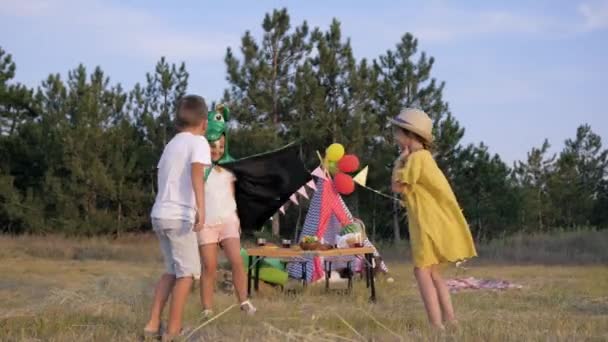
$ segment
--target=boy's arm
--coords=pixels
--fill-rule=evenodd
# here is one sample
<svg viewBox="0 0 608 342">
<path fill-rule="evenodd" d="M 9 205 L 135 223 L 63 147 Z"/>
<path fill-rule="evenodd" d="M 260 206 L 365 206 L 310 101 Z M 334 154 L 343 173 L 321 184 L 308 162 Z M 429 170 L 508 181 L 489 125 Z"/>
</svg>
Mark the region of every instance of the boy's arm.
<svg viewBox="0 0 608 342">
<path fill-rule="evenodd" d="M 192 163 L 191 166 L 192 169 L 191 174 L 191 179 L 196 201 L 196 206 L 197 210 L 195 220 L 194 231 L 197 232 L 201 230 L 204 224 L 205 220 L 204 178 L 205 165 L 201 163 Z"/>
</svg>

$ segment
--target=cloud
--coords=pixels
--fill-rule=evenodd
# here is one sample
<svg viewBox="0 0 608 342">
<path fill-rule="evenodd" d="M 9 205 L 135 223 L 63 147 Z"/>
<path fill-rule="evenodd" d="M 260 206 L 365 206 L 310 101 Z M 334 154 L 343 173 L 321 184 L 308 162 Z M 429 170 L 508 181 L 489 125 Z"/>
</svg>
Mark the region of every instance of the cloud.
<svg viewBox="0 0 608 342">
<path fill-rule="evenodd" d="M 8 16 L 25 17 L 30 17 L 39 16 L 43 14 L 51 8 L 51 5 L 49 1 L 30 1 L 26 0 L 22 1 L 14 0 L 3 1 L 2 6 L 0 6 L 0 14 Z"/>
<path fill-rule="evenodd" d="M 73 39 L 86 44 L 87 48 L 91 47 L 100 53 L 124 56 L 146 57 L 156 59 L 160 56 L 184 59 L 196 58 L 206 60 L 216 60 L 224 55 L 224 46 L 238 42 L 238 37 L 206 26 L 205 30 L 195 28 L 187 31 L 174 28 L 171 24 L 159 16 L 141 9 L 120 5 L 115 5 L 96 0 L 91 1 L 65 0 L 52 1 L 38 0 L 5 0 L 0 10 L 0 16 L 6 16 L 25 21 L 30 25 L 38 25 L 53 33 L 65 36 L 65 40 Z"/>
<path fill-rule="evenodd" d="M 584 3 L 580 4 L 578 8 L 579 12 L 584 18 L 584 29 L 587 31 L 592 31 L 604 29 L 608 28 L 608 0 L 603 0 L 605 1 L 601 1 L 590 3 Z"/>
<path fill-rule="evenodd" d="M 538 12 L 503 9 L 457 8 L 446 2 L 432 2 L 425 7 L 417 9 L 417 15 L 407 22 L 411 31 L 423 41 L 432 42 L 440 42 L 477 39 L 486 37 L 509 36 L 522 36 L 540 39 L 557 39 L 567 37 L 594 30 L 604 29 L 608 27 L 608 0 L 592 2 L 579 5 L 578 12 L 572 11 L 573 15 L 566 15 L 555 12 Z"/>
<path fill-rule="evenodd" d="M 551 22 L 545 18 L 526 15 L 505 11 L 468 11 L 445 8 L 441 10 L 435 10 L 427 16 L 423 23 L 416 23 L 413 30 L 422 40 L 429 41 L 441 41 L 459 39 L 467 39 L 504 34 L 513 34 L 536 35 L 551 29 Z"/>
</svg>

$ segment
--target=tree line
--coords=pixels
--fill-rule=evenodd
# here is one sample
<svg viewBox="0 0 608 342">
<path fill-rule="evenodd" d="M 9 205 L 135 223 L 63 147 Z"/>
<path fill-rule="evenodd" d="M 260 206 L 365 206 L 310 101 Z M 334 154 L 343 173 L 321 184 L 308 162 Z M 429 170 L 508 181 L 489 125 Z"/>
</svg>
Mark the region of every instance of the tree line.
<svg viewBox="0 0 608 342">
<path fill-rule="evenodd" d="M 355 58 L 349 39 L 343 36 L 339 21 L 334 19 L 327 29 L 312 28 L 305 22 L 293 25 L 286 9 L 266 14 L 262 22 L 263 36 L 255 37 L 247 30 L 238 48 L 227 47 L 225 62 L 229 86 L 220 100 L 231 108 L 231 154 L 241 157 L 270 150 L 293 141 L 300 142 L 302 159 L 312 170 L 318 163 L 315 151 L 322 150 L 332 142 L 340 142 L 370 167 L 369 186 L 388 194 L 391 165 L 397 154 L 387 122 L 404 107 L 419 107 L 433 117 L 436 142 L 433 151 L 440 166 L 449 178 L 476 239 L 490 239 L 520 231 L 531 232 L 588 227 L 603 228 L 608 225 L 608 150 L 603 147 L 601 139 L 587 124 L 573 129 L 573 137 L 565 141 L 562 152 L 549 154 L 549 142 L 531 149 L 525 160 L 508 165 L 482 143 L 465 145 L 461 141 L 465 131 L 451 111 L 443 95 L 444 83 L 431 76 L 435 59 L 419 49 L 417 39 L 408 33 L 382 55 L 370 60 Z M 189 76 L 184 62 L 176 64 L 161 58 L 142 83 L 129 90 L 114 82 L 98 67 L 91 71 L 80 65 L 69 71 L 66 79 L 52 73 L 33 90 L 15 81 L 16 64 L 9 53 L 0 48 L 0 231 L 11 233 L 63 233 L 71 235 L 119 234 L 150 230 L 149 213 L 155 194 L 156 164 L 164 146 L 175 132 L 172 122 L 176 101 L 187 92 Z M 346 200 L 352 212 L 366 222 L 368 233 L 377 239 L 402 239 L 407 231 L 405 213 L 397 203 L 360 188 Z M 306 211 L 305 203 L 272 220 L 283 236 L 291 236 L 301 224 Z"/>
</svg>

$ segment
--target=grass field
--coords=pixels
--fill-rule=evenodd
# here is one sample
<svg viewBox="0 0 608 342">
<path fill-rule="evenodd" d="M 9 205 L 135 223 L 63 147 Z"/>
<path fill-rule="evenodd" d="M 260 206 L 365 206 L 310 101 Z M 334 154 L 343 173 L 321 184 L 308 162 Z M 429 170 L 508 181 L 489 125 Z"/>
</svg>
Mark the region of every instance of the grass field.
<svg viewBox="0 0 608 342">
<path fill-rule="evenodd" d="M 266 289 L 253 299 L 259 310 L 255 317 L 242 316 L 236 307 L 199 330 L 192 340 L 219 341 L 443 341 L 608 341 L 608 231 L 598 232 L 561 233 L 554 236 L 519 237 L 480 247 L 480 258 L 463 269 L 446 269 L 446 276 L 469 276 L 504 279 L 524 285 L 523 289 L 500 292 L 484 291 L 458 293 L 452 296 L 460 323 L 458 328 L 439 334 L 428 329 L 423 308 L 418 295 L 405 247 L 384 247 L 395 283 L 387 283 L 381 276 L 378 283 L 379 303 L 369 305 L 364 281 L 356 283 L 353 296 L 327 293 L 313 286 L 300 295 L 287 295 L 273 289 Z M 153 286 L 162 269 L 158 248 L 152 235 L 130 236 L 114 242 L 104 238 L 72 240 L 55 237 L 0 237 L 0 341 L 132 341 L 137 339 L 147 317 Z M 198 296 L 194 293 L 187 308 L 186 324 L 191 327 L 198 327 Z M 216 313 L 231 306 L 236 300 L 230 295 L 218 291 Z"/>
</svg>

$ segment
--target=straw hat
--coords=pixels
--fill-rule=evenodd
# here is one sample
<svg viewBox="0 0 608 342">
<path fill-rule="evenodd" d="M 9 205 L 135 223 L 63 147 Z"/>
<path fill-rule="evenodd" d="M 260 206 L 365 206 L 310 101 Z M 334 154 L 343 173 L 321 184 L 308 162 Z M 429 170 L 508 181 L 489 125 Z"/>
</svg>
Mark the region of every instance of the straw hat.
<svg viewBox="0 0 608 342">
<path fill-rule="evenodd" d="M 423 111 L 418 109 L 407 108 L 403 110 L 395 117 L 389 120 L 392 124 L 398 126 L 416 134 L 426 140 L 427 142 L 432 143 L 434 139 L 432 132 L 433 123 L 430 117 Z"/>
</svg>

